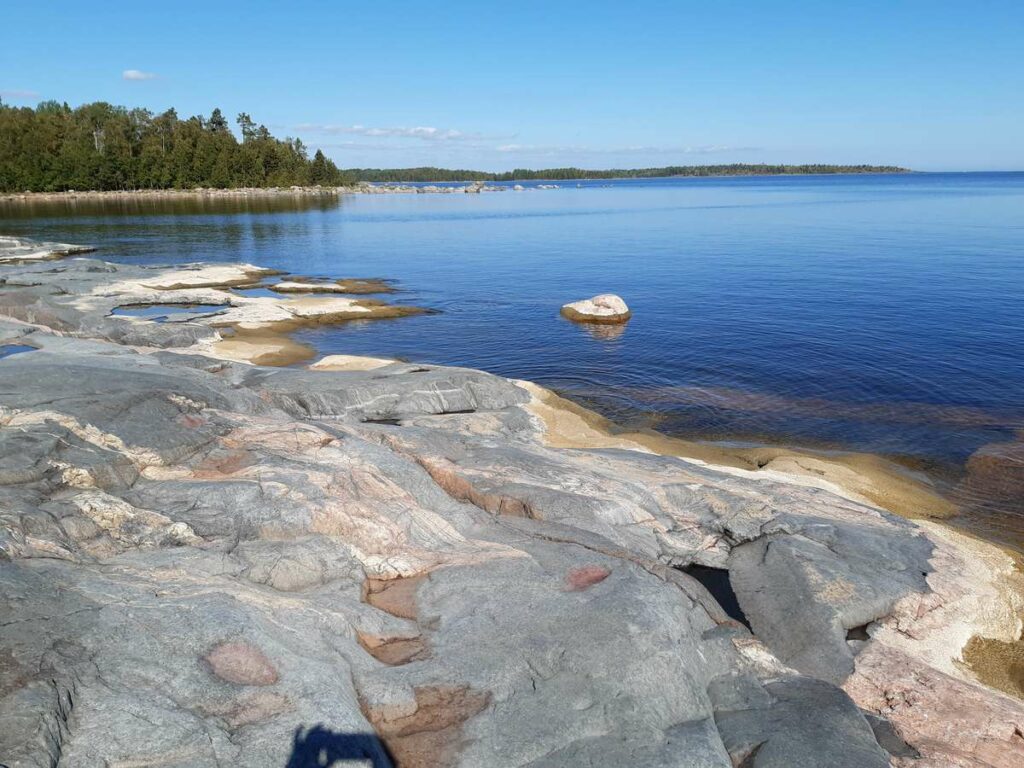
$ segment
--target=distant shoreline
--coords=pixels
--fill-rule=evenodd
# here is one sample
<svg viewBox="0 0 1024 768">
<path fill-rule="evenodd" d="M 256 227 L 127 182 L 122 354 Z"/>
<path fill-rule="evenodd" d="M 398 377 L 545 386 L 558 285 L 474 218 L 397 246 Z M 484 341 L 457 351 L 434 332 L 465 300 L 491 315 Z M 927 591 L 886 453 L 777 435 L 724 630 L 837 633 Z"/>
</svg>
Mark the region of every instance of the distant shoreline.
<svg viewBox="0 0 1024 768">
<path fill-rule="evenodd" d="M 740 178 L 814 177 L 853 175 L 897 175 L 920 174 L 924 172 L 909 170 L 894 171 L 861 171 L 812 173 L 738 174 L 720 174 L 652 176 L 617 176 L 562 179 L 558 178 L 538 178 L 502 181 L 458 180 L 360 182 L 354 185 L 336 186 L 307 186 L 171 189 L 34 191 L 0 193 L 0 202 L 67 200 L 160 199 L 199 198 L 280 197 L 336 196 L 346 194 L 419 193 L 441 193 L 510 190 L 518 183 L 571 184 L 581 182 L 620 181 L 662 179 L 707 179 Z"/>
</svg>

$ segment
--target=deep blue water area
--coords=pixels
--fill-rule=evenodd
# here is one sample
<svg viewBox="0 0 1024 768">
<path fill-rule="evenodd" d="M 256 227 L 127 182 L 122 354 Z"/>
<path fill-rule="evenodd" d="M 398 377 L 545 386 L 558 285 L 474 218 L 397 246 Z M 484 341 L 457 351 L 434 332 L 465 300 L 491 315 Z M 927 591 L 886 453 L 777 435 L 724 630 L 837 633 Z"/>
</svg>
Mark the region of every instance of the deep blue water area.
<svg viewBox="0 0 1024 768">
<path fill-rule="evenodd" d="M 393 300 L 440 309 L 440 314 L 309 329 L 298 336 L 324 353 L 351 353 L 469 366 L 539 382 L 632 426 L 651 426 L 670 434 L 716 440 L 777 442 L 888 454 L 940 473 L 956 474 L 979 448 L 1013 440 L 1024 425 L 1024 173 L 758 177 L 554 182 L 559 188 L 484 193 L 369 195 L 310 201 L 269 199 L 119 203 L 0 204 L 0 233 L 98 245 L 96 258 L 147 264 L 192 261 L 244 261 L 304 275 L 395 278 L 402 290 Z M 620 293 L 633 310 L 633 319 L 622 328 L 578 326 L 558 316 L 560 304 L 604 292 Z"/>
</svg>

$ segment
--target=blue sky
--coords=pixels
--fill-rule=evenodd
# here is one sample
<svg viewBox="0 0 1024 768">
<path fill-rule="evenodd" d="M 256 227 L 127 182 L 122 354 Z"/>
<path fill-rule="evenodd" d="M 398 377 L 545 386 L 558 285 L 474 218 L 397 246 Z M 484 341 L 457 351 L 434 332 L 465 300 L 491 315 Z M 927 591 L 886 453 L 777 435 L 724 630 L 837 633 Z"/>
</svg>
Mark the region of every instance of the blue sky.
<svg viewBox="0 0 1024 768">
<path fill-rule="evenodd" d="M 616 2 L 563 0 L 503 2 L 245 2 L 7 2 L 3 11 L 4 40 L 0 50 L 0 99 L 25 106 L 50 98 L 72 103 L 97 100 L 161 110 L 174 105 L 181 115 L 248 112 L 279 135 L 298 135 L 345 167 L 433 165 L 494 170 L 571 165 L 594 168 L 733 162 L 894 163 L 922 170 L 1024 169 L 1024 2 L 987 1 L 789 2 Z"/>
</svg>

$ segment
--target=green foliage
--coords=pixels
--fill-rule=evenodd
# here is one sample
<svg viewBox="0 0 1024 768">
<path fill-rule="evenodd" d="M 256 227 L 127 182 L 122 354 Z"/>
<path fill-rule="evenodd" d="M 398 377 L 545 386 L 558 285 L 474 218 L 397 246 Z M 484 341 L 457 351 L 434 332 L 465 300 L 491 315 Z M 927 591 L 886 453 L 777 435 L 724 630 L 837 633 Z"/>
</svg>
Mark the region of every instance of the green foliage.
<svg viewBox="0 0 1024 768">
<path fill-rule="evenodd" d="M 257 126 L 245 112 L 237 116 L 242 139 L 239 143 L 219 108 L 207 118 L 197 116 L 182 120 L 172 108 L 158 115 L 143 109 L 129 109 L 98 101 L 75 108 L 49 100 L 32 109 L 0 105 L 0 191 L 34 191 L 165 189 L 259 187 L 320 184 L 326 186 L 346 184 L 354 180 L 318 151 L 311 161 L 299 139 L 276 140 L 264 125 Z"/>
<path fill-rule="evenodd" d="M 386 183 L 384 182 L 452 182 L 481 180 L 486 181 L 492 181 L 497 179 L 497 175 L 485 172 L 466 170 L 455 170 L 432 167 L 421 167 L 404 169 L 350 169 L 346 171 L 359 181 Z"/>
<path fill-rule="evenodd" d="M 861 173 L 905 173 L 908 169 L 892 166 L 850 165 L 828 165 L 822 164 L 802 165 L 732 164 L 698 166 L 671 166 L 656 168 L 630 169 L 587 170 L 576 168 L 564 168 L 537 170 L 521 169 L 503 173 L 493 173 L 465 170 L 451 170 L 429 167 L 402 169 L 351 169 L 347 172 L 359 181 L 380 182 L 512 181 L 527 180 L 572 180 L 685 176 L 689 177 Z"/>
</svg>

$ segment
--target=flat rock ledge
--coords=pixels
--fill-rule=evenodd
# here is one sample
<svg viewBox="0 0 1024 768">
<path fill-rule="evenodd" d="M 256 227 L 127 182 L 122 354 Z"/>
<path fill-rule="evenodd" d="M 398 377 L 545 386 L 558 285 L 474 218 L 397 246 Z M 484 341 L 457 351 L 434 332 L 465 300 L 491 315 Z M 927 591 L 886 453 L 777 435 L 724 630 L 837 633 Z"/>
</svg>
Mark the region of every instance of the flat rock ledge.
<svg viewBox="0 0 1024 768">
<path fill-rule="evenodd" d="M 92 252 L 96 249 L 90 246 L 36 241 L 14 237 L 0 236 L 0 264 L 12 264 L 60 259 L 70 255 Z"/>
<path fill-rule="evenodd" d="M 1024 765 L 1024 702 L 981 685 L 958 659 L 964 643 L 978 633 L 1011 642 L 1020 635 L 1019 589 L 1010 557 L 932 522 L 910 521 L 821 487 L 657 454 L 634 446 L 555 448 L 557 430 L 534 390 L 480 371 L 382 360 L 358 371 L 273 368 L 219 359 L 204 317 L 163 324 L 132 318 L 131 333 L 99 311 L 129 285 L 181 282 L 181 274 L 75 260 L 0 267 L 0 343 L 31 348 L 0 360 L 0 763 L 14 768 L 115 766 L 252 767 L 319 764 L 320 756 L 378 766 L 750 766 L 754 768 Z M 207 266 L 186 268 L 199 284 Z"/>
<path fill-rule="evenodd" d="M 86 338 L 96 338 L 133 346 L 182 349 L 240 361 L 280 365 L 314 358 L 314 350 L 291 341 L 286 334 L 302 327 L 351 321 L 397 318 L 431 312 L 421 307 L 394 304 L 359 294 L 393 287 L 380 280 L 351 279 L 328 282 L 329 292 L 305 291 L 298 295 L 252 296 L 234 290 L 261 286 L 262 281 L 280 276 L 280 272 L 247 264 L 185 264 L 171 267 L 122 265 L 87 259 L 63 259 L 68 254 L 92 248 L 10 239 L 0 240 L 0 265 L 10 265 L 0 275 L 0 316 L 41 324 L 58 332 Z M 130 314 L 152 308 L 168 309 L 159 323 Z M 317 286 L 297 279 L 294 285 Z"/>
<path fill-rule="evenodd" d="M 387 282 L 380 279 L 344 279 L 331 281 L 292 277 L 291 279 L 273 284 L 269 287 L 276 293 L 322 293 L 365 294 L 393 293 L 396 289 Z"/>
<path fill-rule="evenodd" d="M 603 294 L 587 299 L 562 305 L 561 315 L 575 322 L 605 324 L 619 324 L 624 323 L 630 319 L 631 313 L 625 301 L 620 297 L 614 294 Z"/>
</svg>

